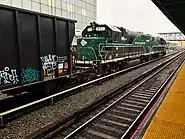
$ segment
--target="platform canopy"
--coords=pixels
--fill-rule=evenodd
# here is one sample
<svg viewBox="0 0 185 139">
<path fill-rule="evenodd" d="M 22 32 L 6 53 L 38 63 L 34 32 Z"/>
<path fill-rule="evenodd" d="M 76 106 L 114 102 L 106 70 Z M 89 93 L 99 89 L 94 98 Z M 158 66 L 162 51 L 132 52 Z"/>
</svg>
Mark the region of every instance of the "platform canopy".
<svg viewBox="0 0 185 139">
<path fill-rule="evenodd" d="M 171 20 L 172 23 L 178 27 L 181 32 L 185 34 L 185 0 L 152 0 L 155 5 L 164 13 L 169 20 Z"/>
</svg>

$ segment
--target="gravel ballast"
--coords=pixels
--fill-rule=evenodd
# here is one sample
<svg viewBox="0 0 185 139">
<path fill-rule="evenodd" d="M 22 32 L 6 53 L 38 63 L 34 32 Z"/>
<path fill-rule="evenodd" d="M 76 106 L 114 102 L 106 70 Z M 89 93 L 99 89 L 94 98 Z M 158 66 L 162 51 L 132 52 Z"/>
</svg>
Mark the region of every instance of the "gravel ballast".
<svg viewBox="0 0 185 139">
<path fill-rule="evenodd" d="M 5 128 L 1 129 L 0 130 L 0 138 L 7 139 L 18 139 L 23 138 L 33 132 L 53 122 L 58 120 L 59 119 L 64 119 L 68 117 L 78 111 L 90 105 L 94 102 L 106 95 L 108 91 L 112 90 L 121 85 L 128 83 L 128 82 L 133 80 L 139 76 L 144 72 L 150 69 L 163 61 L 170 58 L 168 57 L 165 58 L 157 61 L 148 65 L 142 67 L 120 76 L 105 82 L 100 86 L 94 86 L 83 91 L 63 99 L 57 102 L 52 106 L 48 106 L 37 110 L 21 117 L 20 117 L 13 121 L 7 124 Z"/>
</svg>

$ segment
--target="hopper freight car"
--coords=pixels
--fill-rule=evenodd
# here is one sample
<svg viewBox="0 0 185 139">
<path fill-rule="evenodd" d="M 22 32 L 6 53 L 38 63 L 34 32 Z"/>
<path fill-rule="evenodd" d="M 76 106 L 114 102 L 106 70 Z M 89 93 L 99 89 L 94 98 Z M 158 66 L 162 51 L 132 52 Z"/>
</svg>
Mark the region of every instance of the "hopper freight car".
<svg viewBox="0 0 185 139">
<path fill-rule="evenodd" d="M 82 37 L 77 39 L 77 56 L 76 65 L 89 68 L 93 68 L 96 72 L 100 73 L 105 72 L 105 73 L 115 71 L 122 69 L 132 60 L 138 59 L 142 62 L 150 60 L 151 58 L 155 58 L 166 54 L 165 43 L 166 43 L 163 39 L 152 36 L 148 34 L 144 34 L 141 32 L 133 32 L 128 30 L 121 27 L 109 26 L 105 24 L 98 24 L 93 22 L 84 29 L 82 33 Z"/>
<path fill-rule="evenodd" d="M 71 73 L 72 66 L 72 62 L 70 54 L 70 48 L 71 44 L 75 31 L 75 23 L 76 21 L 68 19 L 38 13 L 16 8 L 1 5 L 0 8 L 0 92 L 5 93 L 9 92 L 11 95 L 26 91 L 34 92 L 43 92 L 49 90 L 57 84 L 63 85 L 67 79 L 67 75 Z"/>
</svg>

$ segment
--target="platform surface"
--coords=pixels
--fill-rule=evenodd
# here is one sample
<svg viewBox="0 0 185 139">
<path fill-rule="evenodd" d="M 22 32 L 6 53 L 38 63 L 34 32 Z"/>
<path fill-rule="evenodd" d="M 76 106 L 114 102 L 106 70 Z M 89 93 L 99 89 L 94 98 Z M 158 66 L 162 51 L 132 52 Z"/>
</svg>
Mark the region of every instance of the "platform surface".
<svg viewBox="0 0 185 139">
<path fill-rule="evenodd" d="M 171 87 L 168 93 L 151 122 L 142 139 L 185 139 L 185 65 L 184 65 L 178 75 Z"/>
</svg>

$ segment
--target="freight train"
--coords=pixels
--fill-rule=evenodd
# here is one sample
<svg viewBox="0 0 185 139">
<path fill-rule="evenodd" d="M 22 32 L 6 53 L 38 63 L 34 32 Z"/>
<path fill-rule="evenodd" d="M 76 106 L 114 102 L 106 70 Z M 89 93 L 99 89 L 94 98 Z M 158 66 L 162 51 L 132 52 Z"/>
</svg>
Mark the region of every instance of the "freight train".
<svg viewBox="0 0 185 139">
<path fill-rule="evenodd" d="M 75 25 L 76 21 L 59 17 L 44 14 L 3 5 L 0 5 L 0 93 L 11 95 L 16 95 L 20 93 L 35 93 L 55 92 L 56 86 L 65 86 L 69 79 L 68 75 L 72 73 L 72 62 L 70 54 L 70 48 L 75 32 Z"/>
<path fill-rule="evenodd" d="M 85 28 L 82 33 L 82 37 L 78 38 L 76 49 L 71 46 L 75 33 L 75 25 L 76 21 L 74 20 L 48 15 L 16 8 L 0 5 L 0 74 L 0 94 L 5 94 L 13 96 L 22 94 L 23 93 L 33 93 L 39 95 L 53 93 L 65 88 L 70 82 L 74 81 L 78 83 L 79 79 L 83 79 L 88 72 L 101 73 L 114 69 L 118 70 L 123 68 L 126 63 L 133 59 L 140 58 L 142 62 L 150 59 L 150 57 L 157 57 L 161 54 L 165 55 L 165 41 L 153 37 L 149 35 L 145 35 L 141 33 L 130 32 L 121 27 L 112 27 L 105 25 L 97 25 L 95 22 Z M 76 67 L 80 67 L 80 69 L 84 69 L 87 64 L 89 70 L 82 72 L 77 72 Z"/>
<path fill-rule="evenodd" d="M 82 37 L 77 39 L 77 53 L 76 60 L 77 58 L 76 65 L 83 67 L 89 67 L 93 68 L 96 72 L 100 73 L 104 72 L 105 73 L 123 69 L 131 60 L 140 59 L 141 62 L 149 61 L 150 59 L 159 57 L 161 55 L 165 55 L 166 51 L 165 47 L 166 43 L 163 39 L 158 37 L 154 37 L 148 34 L 144 34 L 141 32 L 133 32 L 126 29 L 122 27 L 110 26 L 103 24 L 98 24 L 93 22 L 85 28 L 82 33 Z"/>
</svg>

